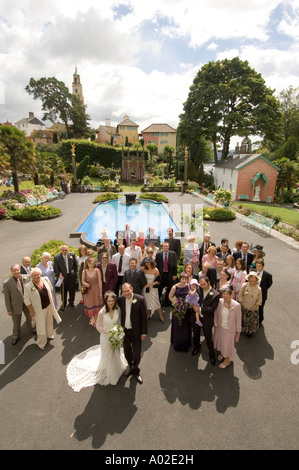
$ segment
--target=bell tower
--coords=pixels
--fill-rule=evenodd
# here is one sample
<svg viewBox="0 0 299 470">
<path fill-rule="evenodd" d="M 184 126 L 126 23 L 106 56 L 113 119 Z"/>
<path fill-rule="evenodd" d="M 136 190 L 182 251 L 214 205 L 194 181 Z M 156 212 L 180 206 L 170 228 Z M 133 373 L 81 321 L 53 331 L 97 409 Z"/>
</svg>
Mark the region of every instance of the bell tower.
<svg viewBox="0 0 299 470">
<path fill-rule="evenodd" d="M 75 68 L 75 71 L 73 75 L 72 92 L 72 94 L 77 96 L 81 98 L 83 104 L 84 104 L 84 100 L 83 91 L 82 85 L 80 81 L 80 76 L 77 72 L 77 65 Z"/>
</svg>

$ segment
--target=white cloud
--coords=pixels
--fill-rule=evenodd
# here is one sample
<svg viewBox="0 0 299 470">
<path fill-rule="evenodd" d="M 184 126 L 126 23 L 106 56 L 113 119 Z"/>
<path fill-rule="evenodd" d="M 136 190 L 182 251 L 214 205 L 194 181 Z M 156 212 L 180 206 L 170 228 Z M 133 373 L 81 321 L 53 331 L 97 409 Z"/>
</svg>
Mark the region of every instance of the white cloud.
<svg viewBox="0 0 299 470">
<path fill-rule="evenodd" d="M 153 122 L 167 122 L 175 128 L 193 80 L 200 67 L 209 60 L 239 56 L 243 60 L 248 60 L 250 65 L 262 74 L 268 86 L 281 90 L 291 85 L 299 87 L 299 46 L 296 42 L 299 38 L 299 0 L 253 0 L 247 3 L 236 0 L 153 0 L 107 0 L 101 3 L 90 0 L 53 0 L 49 2 L 37 0 L 0 0 L 0 80 L 5 92 L 5 104 L 0 104 L 0 122 L 8 120 L 14 122 L 32 111 L 41 118 L 41 101 L 36 101 L 23 90 L 31 77 L 55 76 L 70 88 L 75 64 L 81 77 L 87 110 L 96 125 L 110 117 L 116 124 L 127 114 L 140 125 L 140 131 Z M 277 23 L 279 32 L 285 34 L 293 45 L 281 48 L 279 42 L 279 34 L 275 36 L 276 43 L 271 46 L 270 36 L 274 34 L 269 23 L 271 14 L 278 5 L 283 13 Z M 170 50 L 171 44 L 175 44 L 176 49 L 172 55 Z M 164 72 L 171 61 L 170 73 Z M 145 72 L 142 68 L 142 64 L 149 64 Z M 211 59 L 206 59 L 210 52 Z"/>
<path fill-rule="evenodd" d="M 213 42 L 211 43 L 207 46 L 207 50 L 212 51 L 213 51 L 217 50 L 218 46 L 216 43 Z"/>
</svg>

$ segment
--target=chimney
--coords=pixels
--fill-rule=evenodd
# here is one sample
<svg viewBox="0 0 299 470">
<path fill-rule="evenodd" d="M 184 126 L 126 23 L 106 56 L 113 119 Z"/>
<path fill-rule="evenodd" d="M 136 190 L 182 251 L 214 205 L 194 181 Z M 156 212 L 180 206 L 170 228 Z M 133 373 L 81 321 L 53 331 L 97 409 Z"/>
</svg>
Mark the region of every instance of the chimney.
<svg viewBox="0 0 299 470">
<path fill-rule="evenodd" d="M 104 125 L 111 127 L 111 119 L 107 118 L 106 118 L 105 122 L 106 120 L 106 124 Z"/>
<path fill-rule="evenodd" d="M 33 112 L 29 112 L 29 117 L 30 119 L 34 118 L 34 113 Z"/>
</svg>

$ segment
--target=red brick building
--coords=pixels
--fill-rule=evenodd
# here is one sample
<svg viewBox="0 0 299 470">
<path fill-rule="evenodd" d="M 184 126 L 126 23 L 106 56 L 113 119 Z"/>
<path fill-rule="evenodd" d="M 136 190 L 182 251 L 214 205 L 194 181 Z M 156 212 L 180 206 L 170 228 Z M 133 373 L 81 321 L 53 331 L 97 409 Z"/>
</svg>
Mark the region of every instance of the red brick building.
<svg viewBox="0 0 299 470">
<path fill-rule="evenodd" d="M 235 154 L 227 159 L 223 162 L 218 163 L 215 167 L 214 179 L 216 188 L 232 189 L 235 200 L 245 200 L 266 202 L 271 203 L 274 199 L 277 176 L 280 170 L 276 165 L 261 154 Z"/>
</svg>

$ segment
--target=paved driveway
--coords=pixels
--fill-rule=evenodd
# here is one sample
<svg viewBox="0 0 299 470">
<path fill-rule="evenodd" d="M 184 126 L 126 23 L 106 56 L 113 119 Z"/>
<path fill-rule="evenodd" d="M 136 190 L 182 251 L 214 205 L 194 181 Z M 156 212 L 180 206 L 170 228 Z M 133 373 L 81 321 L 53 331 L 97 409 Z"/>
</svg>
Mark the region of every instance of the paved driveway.
<svg viewBox="0 0 299 470">
<path fill-rule="evenodd" d="M 6 314 L 3 296 L 0 296 L 1 318 L 0 338 L 5 344 L 5 364 L 0 366 L 1 414 L 0 449 L 99 449 L 103 450 L 174 449 L 298 449 L 298 389 L 299 365 L 291 363 L 299 361 L 299 321 L 298 310 L 299 300 L 298 277 L 299 254 L 298 250 L 276 238 L 263 235 L 242 226 L 238 218 L 235 222 L 209 223 L 212 240 L 218 243 L 224 235 L 229 239 L 232 247 L 237 238 L 264 245 L 266 269 L 272 273 L 274 282 L 266 304 L 264 325 L 251 340 L 242 336 L 237 347 L 237 356 L 232 366 L 224 370 L 210 366 L 205 343 L 199 357 L 192 357 L 190 353 L 177 353 L 170 345 L 170 313 L 168 308 L 165 313 L 166 321 L 164 326 L 159 322 L 157 314 L 149 323 L 149 334 L 144 343 L 141 368 L 144 384 L 140 385 L 132 378 L 122 377 L 117 386 L 101 387 L 97 386 L 75 393 L 68 387 L 65 376 L 66 365 L 75 354 L 99 342 L 99 334 L 88 323 L 79 304 L 81 294 L 77 293 L 75 310 L 67 309 L 62 313 L 63 321 L 56 329 L 55 339 L 43 352 L 38 349 L 24 324 L 22 338 L 15 346 L 11 346 L 11 320 Z M 0 223 L 1 262 L 0 283 L 7 278 L 11 264 L 21 261 L 23 255 L 30 255 L 34 248 L 53 238 L 61 239 L 71 245 L 79 246 L 79 239 L 69 238 L 70 234 L 92 207 L 93 194 L 71 194 L 64 199 L 51 203 L 64 211 L 62 217 L 46 222 L 23 223 L 11 220 Z M 169 194 L 170 204 L 199 204 L 201 198 L 191 195 Z M 298 340 L 298 355 L 290 344 Z"/>
</svg>

